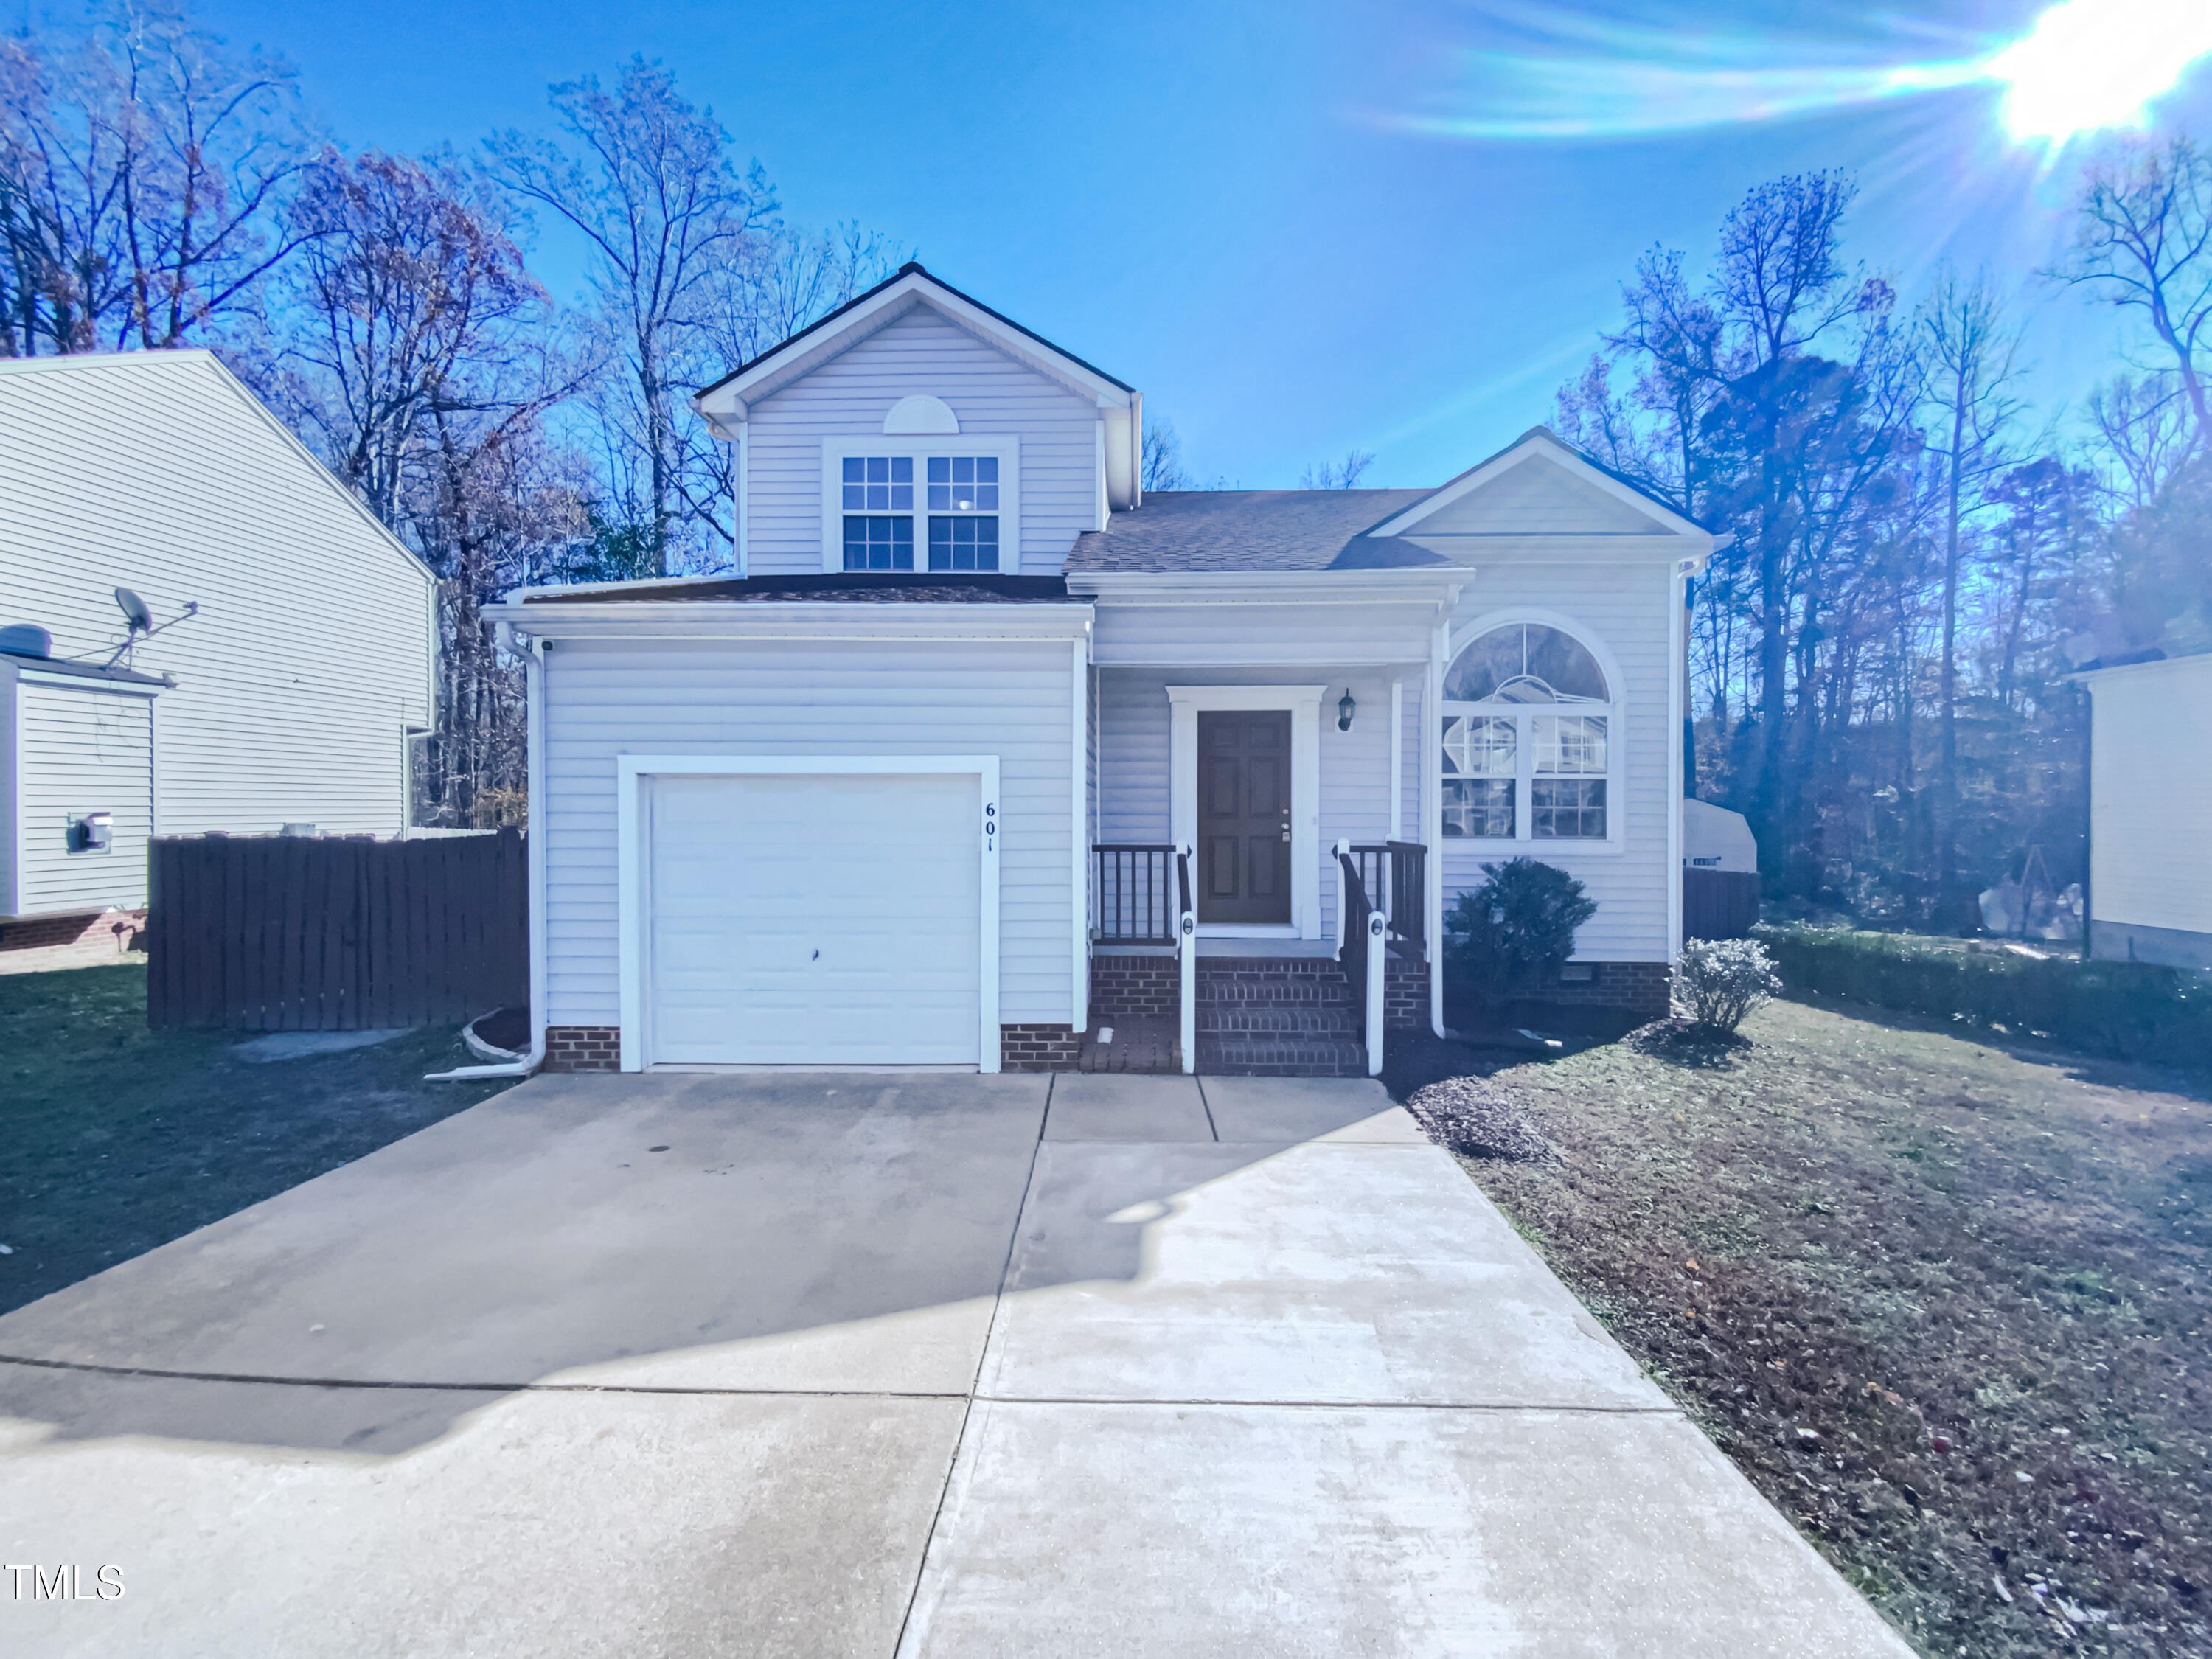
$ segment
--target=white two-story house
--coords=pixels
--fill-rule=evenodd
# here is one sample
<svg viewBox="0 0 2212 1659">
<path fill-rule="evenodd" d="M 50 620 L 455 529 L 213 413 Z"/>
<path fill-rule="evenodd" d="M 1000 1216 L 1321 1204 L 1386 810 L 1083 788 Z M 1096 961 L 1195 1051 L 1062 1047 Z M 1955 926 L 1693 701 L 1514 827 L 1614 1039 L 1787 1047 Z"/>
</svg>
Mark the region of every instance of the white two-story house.
<svg viewBox="0 0 2212 1659">
<path fill-rule="evenodd" d="M 1142 493 L 1140 394 L 913 265 L 696 395 L 697 407 L 736 452 L 738 576 L 521 592 L 495 613 L 529 651 L 537 1043 L 552 1066 L 849 1065 L 1060 1067 L 1115 1019 L 1178 1018 L 1184 1065 L 1260 1073 L 1368 1070 L 1380 1024 L 1443 1026 L 1442 918 L 1489 863 L 1527 854 L 1572 872 L 1596 901 L 1561 995 L 1662 1012 L 1680 935 L 1683 581 L 1704 568 L 1711 536 L 1539 428 L 1433 489 Z"/>
<path fill-rule="evenodd" d="M 330 833 L 398 836 L 410 824 L 410 761 L 434 718 L 438 643 L 435 577 L 210 352 L 187 349 L 0 360 L 0 949 L 97 938 L 106 911 L 143 913 L 149 902 L 149 842 L 156 836 L 276 834 L 290 825 Z"/>
</svg>

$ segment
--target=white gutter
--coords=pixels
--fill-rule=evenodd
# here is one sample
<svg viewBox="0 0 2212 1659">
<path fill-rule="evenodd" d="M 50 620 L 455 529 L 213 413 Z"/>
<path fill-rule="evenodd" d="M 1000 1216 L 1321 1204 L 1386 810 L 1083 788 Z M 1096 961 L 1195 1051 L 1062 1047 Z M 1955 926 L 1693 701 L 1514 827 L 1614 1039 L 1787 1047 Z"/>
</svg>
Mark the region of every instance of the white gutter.
<svg viewBox="0 0 2212 1659">
<path fill-rule="evenodd" d="M 526 834 L 531 1045 L 524 1055 L 515 1061 L 463 1067 L 426 1075 L 425 1081 L 447 1081 L 531 1075 L 545 1060 L 548 993 L 545 928 L 547 837 L 544 832 L 546 816 L 544 720 L 546 640 L 532 636 L 530 641 L 526 687 L 526 799 L 534 821 Z M 499 631 L 512 641 L 512 629 L 502 622 Z"/>
</svg>

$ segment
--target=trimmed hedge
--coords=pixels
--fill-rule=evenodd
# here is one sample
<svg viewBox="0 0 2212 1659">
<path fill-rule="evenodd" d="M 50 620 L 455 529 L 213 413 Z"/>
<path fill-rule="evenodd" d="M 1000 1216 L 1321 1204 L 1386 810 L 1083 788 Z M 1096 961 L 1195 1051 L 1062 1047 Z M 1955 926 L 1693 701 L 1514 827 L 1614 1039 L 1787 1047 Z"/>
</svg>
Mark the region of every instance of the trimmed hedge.
<svg viewBox="0 0 2212 1659">
<path fill-rule="evenodd" d="M 2212 1069 L 2212 983 L 2180 970 L 2136 963 L 2034 958 L 2001 952 L 1968 951 L 1959 944 L 1897 935 L 1829 929 L 1762 927 L 1757 935 L 1773 955 L 1789 990 L 1826 994 L 1887 1008 L 1999 1027 L 2014 1035 L 2037 1034 L 2086 1052 L 2121 1059 Z"/>
</svg>

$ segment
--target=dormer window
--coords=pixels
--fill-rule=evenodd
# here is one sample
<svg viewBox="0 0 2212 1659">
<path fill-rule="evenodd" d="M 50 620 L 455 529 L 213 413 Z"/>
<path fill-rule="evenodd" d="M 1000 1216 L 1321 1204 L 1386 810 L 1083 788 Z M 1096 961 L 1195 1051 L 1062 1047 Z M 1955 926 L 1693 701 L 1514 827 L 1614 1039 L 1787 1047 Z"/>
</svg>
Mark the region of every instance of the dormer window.
<svg viewBox="0 0 2212 1659">
<path fill-rule="evenodd" d="M 1018 568 L 1015 477 L 1019 456 L 1016 441 L 951 435 L 827 441 L 824 445 L 828 542 L 836 551 L 827 568 L 854 571 L 994 572 Z"/>
</svg>

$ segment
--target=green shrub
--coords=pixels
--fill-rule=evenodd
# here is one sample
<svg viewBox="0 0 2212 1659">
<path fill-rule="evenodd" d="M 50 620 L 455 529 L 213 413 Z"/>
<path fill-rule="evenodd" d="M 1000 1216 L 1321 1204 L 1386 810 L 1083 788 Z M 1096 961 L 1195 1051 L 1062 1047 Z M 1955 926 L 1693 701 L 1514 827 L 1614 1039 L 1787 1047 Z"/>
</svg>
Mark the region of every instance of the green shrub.
<svg viewBox="0 0 2212 1659">
<path fill-rule="evenodd" d="M 1445 921 L 1447 945 L 1456 981 L 1488 1001 L 1497 1002 L 1553 986 L 1573 951 L 1575 931 L 1597 910 L 1581 883 L 1564 871 L 1524 856 L 1500 864 L 1486 864 L 1482 885 L 1462 895 Z"/>
<path fill-rule="evenodd" d="M 1761 945 L 1751 939 L 1694 940 L 1685 945 L 1673 977 L 1675 999 L 1692 1024 L 1715 1033 L 1734 1033 L 1744 1018 L 1784 988 L 1771 959 Z"/>
<path fill-rule="evenodd" d="M 2124 1059 L 2212 1069 L 2212 985 L 2183 971 L 2143 964 L 2031 957 L 1998 951 L 1972 951 L 1953 942 L 1831 929 L 1779 928 L 1760 930 L 1789 989 L 1838 996 L 1887 1008 L 1953 1018 L 2015 1034 L 2039 1034 L 2087 1052 Z"/>
</svg>

